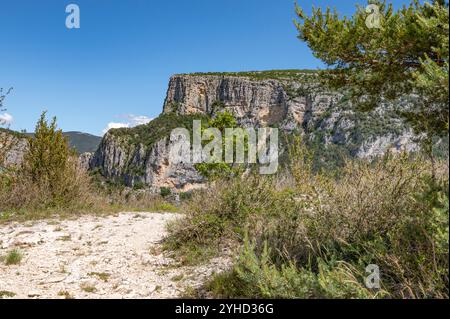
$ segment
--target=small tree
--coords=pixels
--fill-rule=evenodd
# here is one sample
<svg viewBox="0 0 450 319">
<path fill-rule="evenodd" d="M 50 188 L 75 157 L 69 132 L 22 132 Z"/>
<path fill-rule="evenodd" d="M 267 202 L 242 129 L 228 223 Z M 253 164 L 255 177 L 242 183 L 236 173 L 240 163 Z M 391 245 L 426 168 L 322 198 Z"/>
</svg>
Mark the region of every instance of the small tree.
<svg viewBox="0 0 450 319">
<path fill-rule="evenodd" d="M 220 158 L 219 161 L 215 163 L 200 163 L 195 165 L 195 167 L 199 172 L 203 176 L 210 179 L 214 179 L 226 177 L 231 176 L 237 173 L 240 168 L 232 164 L 223 162 Z M 208 122 L 209 127 L 216 128 L 221 131 L 222 135 L 222 150 L 224 153 L 227 141 L 225 134 L 225 128 L 237 128 L 237 122 L 234 116 L 229 111 L 225 111 L 217 114 L 216 118 L 212 119 Z M 209 140 L 204 143 L 210 142 Z M 236 141 L 232 142 L 235 143 Z"/>
<path fill-rule="evenodd" d="M 428 143 L 432 136 L 447 134 L 449 126 L 449 111 L 448 107 L 449 91 L 449 20 L 448 0 L 433 0 L 432 3 L 413 0 L 411 4 L 396 11 L 384 1 L 368 1 L 379 11 L 374 13 L 380 18 L 380 24 L 375 26 L 367 23 L 371 16 L 360 6 L 352 17 L 341 17 L 338 13 L 327 8 L 325 12 L 320 9 L 313 9 L 312 16 L 307 16 L 301 8 L 296 6 L 297 17 L 296 26 L 299 33 L 298 38 L 308 44 L 315 56 L 329 66 L 328 70 L 321 72 L 321 76 L 325 83 L 334 88 L 346 90 L 361 110 L 373 110 L 382 100 L 395 100 L 410 95 L 414 96 L 415 100 L 409 106 L 399 111 L 418 133 L 426 133 Z"/>
<path fill-rule="evenodd" d="M 68 177 L 68 173 L 72 174 L 72 169 L 70 161 L 71 152 L 68 143 L 61 130 L 57 128 L 55 117 L 49 125 L 46 119 L 46 112 L 43 112 L 36 126 L 34 138 L 29 141 L 29 149 L 24 158 L 23 171 L 27 178 L 34 184 L 46 189 L 53 198 L 57 199 L 63 196 L 66 188 Z"/>
</svg>

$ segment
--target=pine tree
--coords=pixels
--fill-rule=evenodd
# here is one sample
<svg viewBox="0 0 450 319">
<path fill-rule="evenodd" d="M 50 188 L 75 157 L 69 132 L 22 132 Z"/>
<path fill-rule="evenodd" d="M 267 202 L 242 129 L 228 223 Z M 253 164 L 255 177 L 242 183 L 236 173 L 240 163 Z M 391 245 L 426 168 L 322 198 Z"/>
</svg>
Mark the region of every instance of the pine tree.
<svg viewBox="0 0 450 319">
<path fill-rule="evenodd" d="M 344 89 L 353 99 L 354 104 L 363 110 L 372 110 L 383 100 L 394 101 L 406 96 L 412 96 L 416 98 L 410 106 L 399 111 L 418 133 L 425 133 L 427 142 L 435 135 L 442 136 L 447 134 L 449 125 L 449 111 L 448 107 L 449 91 L 448 85 L 449 57 L 449 20 L 448 0 L 435 0 L 431 3 L 414 0 L 411 4 L 396 11 L 384 1 L 369 1 L 378 12 L 366 12 L 365 8 L 359 7 L 352 17 L 341 17 L 336 11 L 329 8 L 325 10 L 313 8 L 312 16 L 307 16 L 297 4 L 296 9 L 298 19 L 295 23 L 299 33 L 298 38 L 307 43 L 316 57 L 320 59 L 329 67 L 320 73 L 324 83 L 335 89 Z M 379 25 L 367 23 L 375 13 L 379 19 Z"/>
<path fill-rule="evenodd" d="M 65 181 L 67 177 L 67 173 L 70 168 L 70 163 L 69 158 L 71 153 L 68 143 L 61 130 L 57 128 L 55 117 L 49 125 L 46 119 L 46 112 L 43 112 L 36 126 L 34 138 L 29 141 L 29 149 L 24 158 L 23 170 L 27 177 L 35 184 L 50 191 L 50 195 L 56 198 L 62 196 L 65 190 Z"/>
</svg>

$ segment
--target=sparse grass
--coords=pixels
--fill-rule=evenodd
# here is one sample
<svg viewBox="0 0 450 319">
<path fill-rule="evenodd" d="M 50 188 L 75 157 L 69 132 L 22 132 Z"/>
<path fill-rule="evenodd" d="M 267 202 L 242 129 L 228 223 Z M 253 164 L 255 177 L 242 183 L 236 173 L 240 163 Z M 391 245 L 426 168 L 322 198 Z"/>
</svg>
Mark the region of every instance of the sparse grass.
<svg viewBox="0 0 450 319">
<path fill-rule="evenodd" d="M 67 235 L 57 238 L 57 240 L 62 241 L 70 241 L 72 240 L 71 235 Z"/>
<path fill-rule="evenodd" d="M 177 213 L 180 209 L 162 198 L 158 195 L 152 194 L 132 194 L 116 192 L 108 194 L 101 190 L 96 190 L 98 194 L 88 207 L 73 208 L 65 207 L 49 207 L 45 208 L 39 207 L 35 207 L 11 208 L 6 211 L 0 212 L 0 223 L 7 223 L 13 221 L 21 222 L 30 221 L 35 221 L 47 219 L 57 218 L 61 220 L 80 217 L 84 215 L 107 216 L 113 215 L 122 212 L 162 212 Z M 62 231 L 61 227 L 57 226 L 54 231 Z"/>
<path fill-rule="evenodd" d="M 84 291 L 88 293 L 95 293 L 97 290 L 95 286 L 87 284 L 84 284 L 83 286 L 82 284 L 80 288 Z"/>
<path fill-rule="evenodd" d="M 184 279 L 184 274 L 178 274 L 180 275 L 176 275 L 171 278 L 172 281 L 177 282 L 178 282 Z"/>
<path fill-rule="evenodd" d="M 2 260 L 5 264 L 6 265 L 19 265 L 23 257 L 22 253 L 19 250 L 15 249 L 11 251 L 4 256 L 3 255 Z"/>
<path fill-rule="evenodd" d="M 96 277 L 101 280 L 105 282 L 107 282 L 109 279 L 111 275 L 109 273 L 103 272 L 91 272 L 87 275 L 91 276 Z"/>
<path fill-rule="evenodd" d="M 8 291 L 0 291 L 0 299 L 9 298 L 13 298 L 16 294 L 12 292 Z"/>
<path fill-rule="evenodd" d="M 198 292 L 195 288 L 191 286 L 186 286 L 181 294 L 181 299 L 198 299 L 201 297 Z"/>
<path fill-rule="evenodd" d="M 62 290 L 58 292 L 58 296 L 64 297 L 66 299 L 74 299 L 74 295 L 73 297 L 68 291 Z"/>
</svg>

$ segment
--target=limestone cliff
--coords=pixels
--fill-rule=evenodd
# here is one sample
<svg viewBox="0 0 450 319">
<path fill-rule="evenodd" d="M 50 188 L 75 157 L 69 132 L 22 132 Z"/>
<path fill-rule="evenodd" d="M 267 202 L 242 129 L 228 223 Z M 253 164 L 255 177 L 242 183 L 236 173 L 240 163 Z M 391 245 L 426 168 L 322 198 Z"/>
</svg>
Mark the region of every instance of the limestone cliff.
<svg viewBox="0 0 450 319">
<path fill-rule="evenodd" d="M 363 158 L 376 156 L 385 153 L 388 149 L 414 151 L 417 147 L 412 132 L 396 115 L 393 105 L 385 103 L 372 113 L 365 114 L 352 111 L 350 103 L 343 93 L 329 91 L 318 83 L 316 72 L 282 71 L 237 73 L 233 74 L 204 74 L 176 75 L 171 78 L 164 106 L 164 113 L 188 114 L 201 113 L 213 116 L 224 109 L 231 111 L 242 126 L 275 126 L 289 133 L 296 130 L 307 134 L 308 138 L 324 145 L 335 144 L 348 146 L 351 156 Z"/>
<path fill-rule="evenodd" d="M 11 167 L 13 166 L 18 167 L 22 163 L 25 153 L 28 148 L 28 140 L 26 136 L 22 134 L 8 130 L 0 129 L 0 167 Z"/>
<path fill-rule="evenodd" d="M 193 120 L 203 118 L 196 116 L 185 116 L 163 115 L 148 124 L 133 128 L 127 128 L 112 130 L 106 133 L 98 149 L 89 160 L 90 169 L 98 172 L 109 180 L 137 188 L 147 186 L 158 192 L 161 187 L 175 188 L 181 191 L 187 191 L 202 184 L 204 180 L 191 164 L 174 164 L 169 161 L 169 155 L 170 145 L 169 136 L 172 129 L 179 127 L 189 128 Z M 89 158 L 88 153 L 84 156 Z"/>
<path fill-rule="evenodd" d="M 174 165 L 168 161 L 168 139 L 171 129 L 178 127 L 188 127 L 195 117 L 214 117 L 219 111 L 228 110 L 234 114 L 241 126 L 248 127 L 270 126 L 279 128 L 288 134 L 294 131 L 304 135 L 311 145 L 315 145 L 321 161 L 327 161 L 340 151 L 351 157 L 368 158 L 382 154 L 389 150 L 402 150 L 413 151 L 417 149 L 414 133 L 396 116 L 394 105 L 384 104 L 371 113 L 359 113 L 354 111 L 344 93 L 328 91 L 320 85 L 314 71 L 287 71 L 251 72 L 244 73 L 175 75 L 170 79 L 162 115 L 148 124 L 136 128 L 112 130 L 105 135 L 99 148 L 89 161 L 89 169 L 98 171 L 108 179 L 122 182 L 130 186 L 146 185 L 157 189 L 161 187 L 175 187 L 181 190 L 188 189 L 204 182 L 192 165 Z"/>
</svg>

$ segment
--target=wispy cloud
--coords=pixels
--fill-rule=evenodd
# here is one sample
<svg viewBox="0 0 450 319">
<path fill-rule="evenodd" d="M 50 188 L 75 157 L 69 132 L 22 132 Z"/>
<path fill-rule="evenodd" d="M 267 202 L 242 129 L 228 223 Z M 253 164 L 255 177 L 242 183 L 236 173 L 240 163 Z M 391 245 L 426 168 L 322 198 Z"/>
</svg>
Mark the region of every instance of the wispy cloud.
<svg viewBox="0 0 450 319">
<path fill-rule="evenodd" d="M 139 115 L 127 114 L 129 115 L 121 116 L 126 119 L 126 121 L 120 122 L 109 122 L 107 126 L 103 131 L 104 134 L 110 130 L 110 129 L 119 128 L 125 128 L 134 127 L 139 125 L 143 125 L 148 123 L 153 119 L 151 118 L 143 115 Z"/>
<path fill-rule="evenodd" d="M 0 125 L 4 125 L 8 126 L 12 124 L 13 120 L 13 116 L 8 113 L 3 113 L 1 114 L 0 115 Z"/>
</svg>

